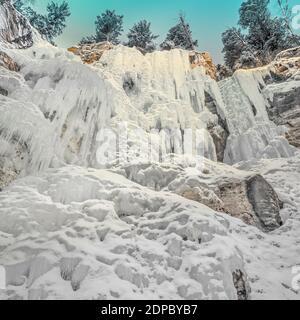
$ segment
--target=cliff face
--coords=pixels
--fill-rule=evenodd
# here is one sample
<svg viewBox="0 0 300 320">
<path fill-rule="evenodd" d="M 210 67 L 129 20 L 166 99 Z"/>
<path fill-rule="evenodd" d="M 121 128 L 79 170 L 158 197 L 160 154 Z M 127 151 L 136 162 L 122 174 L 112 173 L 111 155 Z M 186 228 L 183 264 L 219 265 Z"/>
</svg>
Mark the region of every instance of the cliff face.
<svg viewBox="0 0 300 320">
<path fill-rule="evenodd" d="M 33 46 L 33 31 L 31 27 L 26 18 L 19 14 L 13 7 L 10 0 L 5 0 L 1 6 L 0 4 L 0 44 L 2 43 L 3 46 L 8 46 L 16 48 L 27 48 Z"/>
<path fill-rule="evenodd" d="M 91 44 L 86 44 L 72 47 L 68 48 L 68 51 L 80 57 L 83 62 L 87 64 L 92 64 L 100 60 L 105 51 L 110 50 L 114 47 L 111 43 L 107 42 L 103 42 L 99 43 Z"/>
<path fill-rule="evenodd" d="M 266 79 L 268 85 L 266 91 L 269 102 L 268 108 L 267 109 L 270 117 L 277 125 L 285 125 L 287 129 L 286 137 L 291 144 L 300 149 L 300 48 L 295 48 L 293 49 L 287 50 L 279 54 L 272 65 L 272 71 L 270 77 Z"/>
<path fill-rule="evenodd" d="M 209 57 L 180 50 L 174 50 L 145 54 L 133 48 L 103 44 L 70 49 L 80 57 L 42 41 L 31 41 L 25 22 L 8 3 L 1 7 L 1 23 L 5 27 L 1 37 L 0 74 L 0 190 L 0 242 L 0 265 L 6 266 L 8 290 L 0 292 L 0 299 L 105 299 L 110 298 L 145 299 L 235 299 L 264 298 L 293 298 L 295 293 L 288 289 L 290 266 L 299 263 L 299 220 L 300 156 L 285 138 L 286 128 L 278 125 L 285 111 L 295 110 L 298 103 L 297 50 L 284 53 L 271 65 L 257 69 L 236 72 L 232 77 L 220 82 L 213 80 L 213 66 Z M 274 118 L 270 118 L 272 106 L 277 106 Z M 266 277 L 265 270 L 269 271 L 273 278 Z M 277 96 L 286 92 L 286 98 Z"/>
<path fill-rule="evenodd" d="M 206 74 L 210 76 L 212 79 L 216 80 L 217 78 L 217 69 L 213 62 L 211 55 L 207 52 L 205 52 L 201 53 L 193 51 L 195 52 L 190 52 L 189 56 L 190 58 L 191 67 L 194 68 L 199 67 L 203 67 L 205 70 Z"/>
<path fill-rule="evenodd" d="M 89 64 L 94 64 L 100 60 L 105 51 L 113 49 L 115 46 L 108 42 L 102 42 L 98 43 L 85 44 L 77 46 L 71 47 L 67 50 L 80 57 L 83 62 Z M 212 79 L 217 80 L 217 69 L 213 62 L 212 58 L 208 52 L 198 53 L 200 52 L 192 51 L 189 54 L 189 58 L 192 69 L 198 67 L 204 68 L 206 74 L 210 76 Z M 143 50 L 139 48 L 136 49 L 145 55 L 147 53 Z"/>
</svg>

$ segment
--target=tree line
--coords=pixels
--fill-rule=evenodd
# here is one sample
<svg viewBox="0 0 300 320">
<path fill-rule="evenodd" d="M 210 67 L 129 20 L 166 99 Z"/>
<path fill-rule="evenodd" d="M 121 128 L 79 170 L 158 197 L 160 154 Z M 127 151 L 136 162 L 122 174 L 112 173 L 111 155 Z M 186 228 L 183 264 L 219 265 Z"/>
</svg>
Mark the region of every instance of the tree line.
<svg viewBox="0 0 300 320">
<path fill-rule="evenodd" d="M 269 7 L 271 0 L 246 0 L 241 5 L 239 12 L 239 19 L 237 27 L 232 27 L 226 30 L 222 35 L 224 59 L 227 67 L 234 71 L 239 68 L 255 67 L 264 65 L 270 63 L 279 52 L 290 48 L 300 46 L 300 36 L 295 34 L 291 26 L 292 22 L 292 13 L 288 0 L 276 0 L 280 12 L 280 16 L 272 17 Z"/>
<path fill-rule="evenodd" d="M 288 0 L 272 0 L 277 2 L 280 15 L 273 17 L 269 8 L 271 0 L 244 0 L 239 8 L 239 20 L 237 26 L 228 28 L 222 35 L 223 49 L 225 65 L 232 71 L 240 68 L 261 66 L 270 62 L 279 51 L 300 45 L 300 36 L 295 34 L 291 26 L 292 15 Z M 59 4 L 53 1 L 49 2 L 46 15 L 40 14 L 33 10 L 29 3 L 35 0 L 15 0 L 14 6 L 28 18 L 30 22 L 49 42 L 54 43 L 54 39 L 61 34 L 66 26 L 66 21 L 70 14 L 70 9 L 66 0 Z M 114 10 L 107 10 L 96 17 L 95 26 L 95 34 L 83 38 L 79 44 L 85 44 L 108 41 L 114 44 L 121 44 L 120 37 L 123 31 L 124 16 L 119 14 Z M 170 50 L 176 48 L 180 48 L 188 50 L 195 50 L 199 42 L 193 38 L 191 27 L 184 16 L 180 13 L 177 23 L 169 30 L 165 39 L 159 46 L 161 50 Z M 157 49 L 155 41 L 159 36 L 154 34 L 151 29 L 151 23 L 145 20 L 141 20 L 132 26 L 127 35 L 127 40 L 124 45 L 140 48 L 147 52 L 151 52 Z"/>
<path fill-rule="evenodd" d="M 30 22 L 40 33 L 45 39 L 52 43 L 57 36 L 61 35 L 66 25 L 66 20 L 70 15 L 70 10 L 68 2 L 64 0 L 60 5 L 52 1 L 46 6 L 47 14 L 38 14 L 30 5 L 33 0 L 15 0 L 14 5 L 16 9 L 28 18 Z M 120 43 L 120 37 L 123 31 L 123 22 L 124 16 L 117 14 L 115 10 L 107 10 L 96 17 L 95 26 L 95 34 L 90 36 L 84 37 L 80 42 L 80 44 L 92 43 L 106 41 L 116 44 Z M 192 38 L 192 31 L 183 14 L 180 14 L 177 24 L 169 30 L 164 42 L 160 45 L 161 49 L 166 49 L 181 48 L 189 50 L 194 50 L 197 45 L 197 41 Z M 156 45 L 153 41 L 160 36 L 154 34 L 151 30 L 151 23 L 145 20 L 142 20 L 134 24 L 127 34 L 128 41 L 122 44 L 132 47 L 138 47 L 148 52 L 155 51 Z"/>
</svg>

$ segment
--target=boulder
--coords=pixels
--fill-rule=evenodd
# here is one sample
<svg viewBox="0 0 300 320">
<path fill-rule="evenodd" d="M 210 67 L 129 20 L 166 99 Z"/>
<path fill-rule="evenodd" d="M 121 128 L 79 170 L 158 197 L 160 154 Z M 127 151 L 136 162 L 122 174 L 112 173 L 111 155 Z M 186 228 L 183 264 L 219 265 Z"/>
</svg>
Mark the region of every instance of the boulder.
<svg viewBox="0 0 300 320">
<path fill-rule="evenodd" d="M 272 186 L 260 175 L 257 175 L 247 180 L 247 198 L 251 204 L 257 218 L 259 219 L 260 223 L 264 230 L 268 231 L 272 231 L 280 227 L 283 223 L 280 216 L 280 209 L 282 208 L 282 204 Z"/>
<path fill-rule="evenodd" d="M 4 67 L 9 70 L 12 71 L 18 72 L 20 69 L 19 65 L 9 56 L 4 52 L 2 51 L 0 51 L 0 67 Z"/>
<path fill-rule="evenodd" d="M 194 169 L 192 175 L 189 168 L 185 169 L 184 165 L 150 164 L 130 165 L 113 168 L 113 171 L 123 175 L 128 179 L 141 185 L 158 190 L 165 190 L 179 195 L 187 199 L 203 204 L 212 209 L 218 212 L 222 212 L 239 219 L 245 223 L 256 227 L 266 232 L 272 231 L 278 228 L 283 224 L 280 215 L 282 204 L 274 189 L 261 175 L 237 170 L 232 170 L 231 167 L 223 164 L 220 172 L 218 168 L 219 164 L 205 159 L 202 170 Z"/>
</svg>

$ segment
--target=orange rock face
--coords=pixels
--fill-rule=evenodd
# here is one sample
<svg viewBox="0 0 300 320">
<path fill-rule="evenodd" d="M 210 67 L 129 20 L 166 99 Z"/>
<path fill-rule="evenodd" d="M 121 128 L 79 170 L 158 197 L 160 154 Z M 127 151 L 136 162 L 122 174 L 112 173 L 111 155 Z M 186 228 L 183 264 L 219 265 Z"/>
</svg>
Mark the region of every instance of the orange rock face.
<svg viewBox="0 0 300 320">
<path fill-rule="evenodd" d="M 11 71 L 16 71 L 17 73 L 20 69 L 20 68 L 16 62 L 11 59 L 13 58 L 10 57 L 5 53 L 1 51 L 0 52 L 0 68 L 1 66 Z"/>
<path fill-rule="evenodd" d="M 76 55 L 80 56 L 81 60 L 85 63 L 88 64 L 92 64 L 100 60 L 100 59 L 105 51 L 110 50 L 114 47 L 113 46 L 112 44 L 108 42 L 102 42 L 98 43 L 86 44 L 72 47 L 67 50 L 71 52 Z"/>
<path fill-rule="evenodd" d="M 208 75 L 215 80 L 217 79 L 217 69 L 213 62 L 213 61 L 209 53 L 207 52 L 200 53 L 198 52 L 192 51 L 194 52 L 190 52 L 189 59 L 190 57 L 190 61 L 192 68 L 195 68 L 201 66 L 205 68 L 206 72 L 207 76 Z"/>
</svg>

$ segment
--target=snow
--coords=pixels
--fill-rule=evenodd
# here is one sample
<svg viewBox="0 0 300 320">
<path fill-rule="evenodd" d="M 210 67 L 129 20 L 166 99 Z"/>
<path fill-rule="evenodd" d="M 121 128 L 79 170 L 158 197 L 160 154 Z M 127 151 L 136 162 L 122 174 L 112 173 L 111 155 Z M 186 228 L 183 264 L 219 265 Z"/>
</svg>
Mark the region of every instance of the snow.
<svg viewBox="0 0 300 320">
<path fill-rule="evenodd" d="M 285 204 L 281 214 L 285 222 L 284 226 L 269 234 L 263 234 L 257 233 L 257 230 L 249 230 L 235 226 L 234 234 L 241 245 L 241 249 L 245 255 L 245 260 L 248 261 L 246 269 L 249 276 L 253 280 L 250 280 L 252 289 L 252 298 L 257 299 L 292 299 L 299 300 L 299 291 L 292 289 L 292 280 L 294 276 L 291 269 L 299 264 L 300 249 L 299 244 L 299 230 L 300 224 L 299 215 L 300 201 L 299 203 L 300 177 L 300 171 L 299 152 L 296 156 L 289 159 L 265 160 L 261 160 L 254 164 L 250 165 L 253 170 L 259 170 L 264 176 L 273 186 Z M 247 168 L 250 166 L 244 164 L 242 168 Z"/>
<path fill-rule="evenodd" d="M 0 210 L 0 229 L 3 234 L 14 234 L 13 242 L 1 252 L 1 262 L 8 267 L 9 278 L 10 298 L 17 296 L 27 299 L 29 292 L 44 292 L 48 298 L 62 299 L 69 298 L 97 298 L 100 293 L 108 298 L 134 298 L 153 299 L 159 297 L 185 298 L 194 296 L 200 298 L 235 299 L 237 295 L 229 276 L 237 269 L 243 270 L 243 260 L 229 234 L 226 219 L 207 207 L 171 194 L 152 191 L 133 183 L 118 175 L 105 171 L 70 166 L 58 169 L 52 169 L 37 177 L 26 177 L 11 184 L 0 196 L 2 206 Z M 32 274 L 26 282 L 17 280 L 24 277 L 27 273 Z M 80 189 L 79 194 L 70 185 Z M 69 285 L 65 281 L 72 281 Z"/>
<path fill-rule="evenodd" d="M 4 246 L 0 253 L 1 263 L 7 266 L 9 277 L 8 294 L 1 292 L 2 298 L 91 299 L 138 299 L 170 298 L 175 299 L 193 298 L 198 299 L 237 299 L 231 273 L 240 270 L 248 276 L 252 299 L 298 299 L 299 295 L 290 289 L 292 277 L 291 268 L 299 263 L 298 231 L 299 227 L 300 153 L 291 159 L 261 160 L 255 163 L 244 163 L 241 168 L 262 173 L 274 187 L 285 204 L 281 213 L 285 220 L 284 226 L 270 233 L 265 233 L 225 214 L 216 212 L 197 202 L 188 200 L 167 191 L 155 191 L 130 181 L 124 177 L 108 171 L 71 166 L 48 170 L 39 176 L 20 179 L 14 182 L 0 194 L 0 241 Z M 233 176 L 250 174 L 236 169 L 224 166 Z M 196 168 L 186 168 L 191 178 L 198 172 Z M 210 169 L 215 167 L 212 162 Z"/>
</svg>

